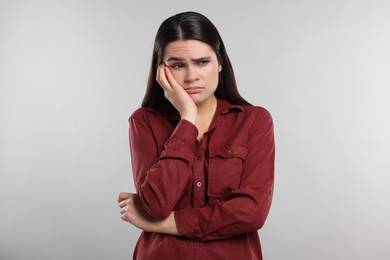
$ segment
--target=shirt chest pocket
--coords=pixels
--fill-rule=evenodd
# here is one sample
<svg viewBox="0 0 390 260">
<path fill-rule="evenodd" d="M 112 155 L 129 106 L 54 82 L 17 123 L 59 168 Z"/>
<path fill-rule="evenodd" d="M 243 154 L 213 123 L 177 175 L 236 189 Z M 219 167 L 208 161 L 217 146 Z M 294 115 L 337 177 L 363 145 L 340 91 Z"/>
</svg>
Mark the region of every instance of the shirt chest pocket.
<svg viewBox="0 0 390 260">
<path fill-rule="evenodd" d="M 209 147 L 208 176 L 208 195 L 211 197 L 221 197 L 229 195 L 231 191 L 237 189 L 240 185 L 241 175 L 244 161 L 245 161 L 248 151 L 246 147 L 242 146 L 234 145 L 229 146 L 219 147 Z"/>
</svg>

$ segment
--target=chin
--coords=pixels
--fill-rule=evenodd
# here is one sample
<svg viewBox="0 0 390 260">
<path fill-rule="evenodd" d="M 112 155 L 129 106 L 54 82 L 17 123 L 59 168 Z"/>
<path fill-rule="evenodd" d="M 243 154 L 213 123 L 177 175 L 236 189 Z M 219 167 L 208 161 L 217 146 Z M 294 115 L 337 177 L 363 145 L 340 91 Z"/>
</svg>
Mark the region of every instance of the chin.
<svg viewBox="0 0 390 260">
<path fill-rule="evenodd" d="M 197 94 L 193 95 L 190 95 L 191 99 L 193 100 L 195 104 L 199 104 L 205 101 L 205 98 L 202 97 Z"/>
<path fill-rule="evenodd" d="M 202 103 L 202 101 L 197 99 L 192 98 L 193 102 L 194 100 L 195 105 L 198 105 Z"/>
<path fill-rule="evenodd" d="M 213 98 L 213 96 L 208 97 L 206 98 L 203 96 L 191 95 L 191 98 L 197 106 Z"/>
</svg>

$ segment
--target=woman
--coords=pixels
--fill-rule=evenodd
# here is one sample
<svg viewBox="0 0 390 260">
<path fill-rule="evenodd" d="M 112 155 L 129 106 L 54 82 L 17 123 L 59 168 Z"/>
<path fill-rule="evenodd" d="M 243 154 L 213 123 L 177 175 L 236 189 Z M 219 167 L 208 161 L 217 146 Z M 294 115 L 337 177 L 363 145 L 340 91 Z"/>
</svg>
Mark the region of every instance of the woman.
<svg viewBox="0 0 390 260">
<path fill-rule="evenodd" d="M 134 252 L 134 259 L 262 259 L 260 243 L 257 230 L 263 226 L 271 204 L 274 174 L 274 144 L 272 118 L 264 108 L 252 106 L 239 95 L 232 67 L 221 38 L 216 28 L 205 16 L 194 12 L 184 12 L 171 17 L 163 22 L 156 35 L 151 68 L 146 93 L 141 108 L 135 111 L 129 119 L 130 127 L 129 133 L 133 174 L 137 193 L 120 193 L 118 200 L 122 219 L 143 230 Z"/>
</svg>

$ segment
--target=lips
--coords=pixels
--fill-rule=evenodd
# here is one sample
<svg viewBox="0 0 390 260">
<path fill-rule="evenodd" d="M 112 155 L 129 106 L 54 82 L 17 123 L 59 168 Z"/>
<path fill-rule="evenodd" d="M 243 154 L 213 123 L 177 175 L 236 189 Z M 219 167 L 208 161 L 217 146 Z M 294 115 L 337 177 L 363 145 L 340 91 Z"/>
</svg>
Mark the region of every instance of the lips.
<svg viewBox="0 0 390 260">
<path fill-rule="evenodd" d="M 199 93 L 204 89 L 201 87 L 189 87 L 184 90 L 189 94 L 195 94 Z"/>
</svg>

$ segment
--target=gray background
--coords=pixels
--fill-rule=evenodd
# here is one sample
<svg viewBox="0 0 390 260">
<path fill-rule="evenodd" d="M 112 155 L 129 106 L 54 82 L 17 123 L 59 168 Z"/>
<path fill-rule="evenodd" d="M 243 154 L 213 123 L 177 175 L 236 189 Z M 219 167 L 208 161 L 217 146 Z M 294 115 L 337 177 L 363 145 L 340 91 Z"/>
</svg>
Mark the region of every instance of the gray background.
<svg viewBox="0 0 390 260">
<path fill-rule="evenodd" d="M 161 22 L 170 15 L 187 10 L 199 11 L 209 17 L 220 30 L 236 72 L 241 93 L 251 102 L 266 107 L 274 116 L 277 147 L 275 195 L 270 215 L 264 228 L 260 231 L 265 260 L 390 259 L 390 159 L 390 2 L 385 0 L 349 1 L 344 0 L 254 1 L 128 1 L 42 1 L 0 0 L 0 260 L 33 259 L 130 259 L 139 231 L 120 220 L 116 199 L 119 191 L 134 191 L 130 166 L 127 130 L 127 118 L 138 107 L 144 94 L 154 35 Z"/>
</svg>

